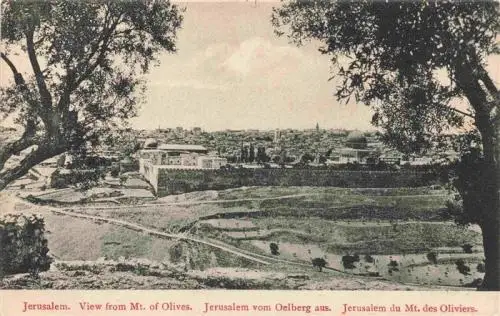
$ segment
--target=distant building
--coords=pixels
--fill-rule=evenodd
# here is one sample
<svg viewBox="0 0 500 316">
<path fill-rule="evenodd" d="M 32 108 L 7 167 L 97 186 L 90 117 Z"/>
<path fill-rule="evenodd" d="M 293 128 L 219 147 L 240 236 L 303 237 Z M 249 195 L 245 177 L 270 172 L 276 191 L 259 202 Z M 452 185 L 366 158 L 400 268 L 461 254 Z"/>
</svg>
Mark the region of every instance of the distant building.
<svg viewBox="0 0 500 316">
<path fill-rule="evenodd" d="M 157 146 L 154 148 L 144 148 L 138 152 L 139 164 L 139 171 L 144 174 L 145 172 L 145 165 L 152 165 L 163 168 L 194 169 L 219 169 L 227 164 L 227 159 L 216 156 L 207 155 L 208 151 L 205 147 L 200 145 L 178 144 L 162 144 Z"/>
<path fill-rule="evenodd" d="M 281 131 L 278 129 L 277 128 L 274 132 L 274 143 L 278 143 L 280 141 L 281 137 Z"/>
<path fill-rule="evenodd" d="M 201 156 L 199 157 L 198 158 L 198 166 L 202 169 L 219 169 L 227 164 L 227 159 L 219 157 L 213 156 Z"/>
<path fill-rule="evenodd" d="M 410 157 L 409 160 L 401 160 L 400 163 L 402 165 L 418 166 L 422 166 L 431 165 L 433 161 L 431 157 Z"/>
<path fill-rule="evenodd" d="M 331 157 L 327 162 L 327 164 L 340 164 L 355 163 L 364 164 L 375 163 L 377 159 L 378 154 L 377 150 L 368 147 L 368 143 L 367 139 L 361 132 L 357 131 L 353 131 L 346 137 L 345 147 L 332 151 Z"/>
<path fill-rule="evenodd" d="M 346 148 L 341 148 L 333 152 L 327 164 L 339 164 L 356 163 L 365 164 L 369 163 L 373 163 L 376 155 L 375 151 L 371 149 L 360 149 L 350 148 L 344 147 Z"/>
<path fill-rule="evenodd" d="M 156 148 L 158 145 L 158 143 L 156 139 L 150 138 L 148 138 L 144 141 L 143 148 Z"/>
<path fill-rule="evenodd" d="M 363 149 L 367 148 L 367 146 L 368 142 L 366 137 L 361 132 L 357 131 L 352 131 L 354 132 L 349 133 L 346 139 L 346 147 L 352 148 L 355 149 Z"/>
<path fill-rule="evenodd" d="M 199 145 L 179 144 L 162 144 L 157 146 L 157 149 L 172 154 L 176 154 L 180 155 L 180 153 L 192 153 L 207 154 L 208 150 L 203 146 Z"/>
</svg>

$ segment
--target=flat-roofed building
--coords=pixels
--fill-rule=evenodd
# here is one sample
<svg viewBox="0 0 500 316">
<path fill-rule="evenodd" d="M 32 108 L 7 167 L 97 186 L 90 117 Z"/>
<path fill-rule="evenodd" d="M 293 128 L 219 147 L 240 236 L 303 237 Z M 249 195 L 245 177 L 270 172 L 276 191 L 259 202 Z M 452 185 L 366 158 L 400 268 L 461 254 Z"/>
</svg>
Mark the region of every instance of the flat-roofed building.
<svg viewBox="0 0 500 316">
<path fill-rule="evenodd" d="M 208 152 L 207 148 L 201 145 L 179 144 L 160 144 L 162 145 L 158 145 L 157 149 L 171 153 L 183 153 L 192 153 L 207 154 Z"/>
<path fill-rule="evenodd" d="M 204 169 L 219 169 L 227 164 L 227 159 L 215 156 L 201 156 L 199 157 L 198 158 L 198 164 L 199 168 Z"/>
</svg>

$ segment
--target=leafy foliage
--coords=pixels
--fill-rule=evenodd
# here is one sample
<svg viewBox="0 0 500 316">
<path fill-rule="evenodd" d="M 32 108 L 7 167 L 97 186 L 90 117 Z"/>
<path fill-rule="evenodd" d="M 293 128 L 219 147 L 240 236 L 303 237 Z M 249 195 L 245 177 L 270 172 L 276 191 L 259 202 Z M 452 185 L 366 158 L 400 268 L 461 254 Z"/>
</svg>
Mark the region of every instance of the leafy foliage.
<svg viewBox="0 0 500 316">
<path fill-rule="evenodd" d="M 2 255 L 0 257 L 0 277 L 5 274 L 22 273 L 28 272 L 34 275 L 41 271 L 45 271 L 49 269 L 52 260 L 48 255 L 47 241 L 44 236 L 45 227 L 43 218 L 34 215 L 30 216 L 9 214 L 0 219 L 0 251 Z"/>
<path fill-rule="evenodd" d="M 312 258 L 312 263 L 313 267 L 315 267 L 321 272 L 324 267 L 326 267 L 327 263 L 325 259 L 323 258 L 314 258 L 313 260 Z"/>
<path fill-rule="evenodd" d="M 1 57 L 12 71 L 14 81 L 11 86 L 0 87 L 1 104 L 0 111 L 4 116 L 14 116 L 17 123 L 25 127 L 23 137 L 0 149 L 0 169 L 12 154 L 34 145 L 36 149 L 15 171 L 0 173 L 1 187 L 24 172 L 32 165 L 68 150 L 76 150 L 88 144 L 94 146 L 98 144 L 101 136 L 125 124 L 128 119 L 134 116 L 144 90 L 144 82 L 142 77 L 158 59 L 160 52 L 175 52 L 176 33 L 183 21 L 180 9 L 166 0 L 124 1 L 84 1 L 53 0 L 49 1 L 7 1 L 2 3 L 1 37 L 2 47 Z M 19 72 L 10 56 L 19 50 L 29 61 L 34 75 L 27 75 Z"/>
<path fill-rule="evenodd" d="M 270 243 L 270 248 L 271 254 L 275 255 L 279 255 L 279 248 L 278 244 L 277 244 L 273 242 L 274 243 Z"/>
<path fill-rule="evenodd" d="M 494 0 L 476 1 L 427 0 L 409 1 L 353 1 L 341 0 L 332 2 L 319 0 L 311 1 L 294 0 L 274 9 L 272 22 L 278 35 L 288 34 L 289 40 L 301 46 L 304 41 L 316 40 L 322 44 L 320 52 L 331 56 L 333 77 L 337 80 L 338 86 L 335 94 L 338 100 L 348 101 L 351 97 L 372 107 L 374 111 L 372 123 L 383 128 L 385 142 L 405 153 L 424 153 L 439 144 L 439 136 L 454 129 L 463 128 L 471 135 L 479 133 L 478 155 L 473 153 L 458 167 L 455 185 L 462 198 L 463 208 L 463 222 L 478 223 L 482 228 L 486 261 L 485 279 L 481 286 L 487 290 L 500 290 L 500 220 L 500 206 L 498 173 L 500 169 L 500 94 L 487 69 L 488 56 L 500 53 L 499 43 L 497 39 L 500 28 L 500 4 Z M 464 111 L 465 99 L 470 107 Z M 459 205 L 452 205 L 455 210 L 460 209 Z M 469 149 L 462 153 L 469 154 Z"/>
<path fill-rule="evenodd" d="M 333 76 L 337 78 L 339 83 L 335 94 L 338 100 L 348 100 L 354 96 L 356 100 L 372 106 L 375 111 L 372 122 L 385 130 L 385 140 L 405 152 L 415 152 L 424 151 L 432 145 L 433 137 L 449 128 L 462 126 L 472 115 L 455 107 L 457 98 L 464 96 L 470 99 L 475 97 L 476 91 L 468 91 L 480 84 L 489 95 L 495 95 L 497 91 L 485 68 L 487 55 L 499 52 L 496 36 L 500 28 L 498 3 L 494 1 L 292 1 L 274 9 L 272 20 L 278 35 L 288 34 L 290 40 L 299 45 L 310 40 L 316 40 L 322 43 L 320 51 L 331 56 Z M 481 82 L 467 85 L 462 77 L 465 73 Z"/>
<path fill-rule="evenodd" d="M 426 256 L 429 262 L 433 264 L 437 264 L 438 262 L 438 254 L 435 252 L 431 252 L 433 251 L 429 252 L 428 252 Z"/>
</svg>

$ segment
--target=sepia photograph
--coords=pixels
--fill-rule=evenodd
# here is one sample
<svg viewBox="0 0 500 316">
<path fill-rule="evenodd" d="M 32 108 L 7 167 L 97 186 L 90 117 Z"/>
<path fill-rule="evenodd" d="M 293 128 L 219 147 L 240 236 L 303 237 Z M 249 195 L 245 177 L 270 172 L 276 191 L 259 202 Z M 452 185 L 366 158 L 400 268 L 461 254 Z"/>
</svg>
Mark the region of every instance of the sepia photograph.
<svg viewBox="0 0 500 316">
<path fill-rule="evenodd" d="M 146 0 L 3 0 L 0 5 L 0 291 L 15 290 L 257 290 L 330 291 L 500 291 L 500 3 L 493 0 L 388 0 L 192 1 Z M 70 310 L 69 306 L 55 302 L 31 303 L 26 300 L 18 306 L 18 312 Z M 249 311 L 236 303 L 221 304 L 208 301 L 199 304 L 199 313 Z M 306 307 L 280 301 L 267 312 L 329 312 L 331 307 Z M 387 312 L 376 307 L 342 305 L 339 312 Z M 445 305 L 440 312 L 474 314 L 474 307 Z M 190 310 L 191 306 L 165 300 L 163 310 Z M 72 309 L 90 310 L 93 304 L 82 301 Z M 105 310 L 120 310 L 120 306 L 103 304 Z M 142 309 L 140 303 L 132 303 L 126 310 Z M 406 311 L 420 311 L 408 305 Z"/>
</svg>

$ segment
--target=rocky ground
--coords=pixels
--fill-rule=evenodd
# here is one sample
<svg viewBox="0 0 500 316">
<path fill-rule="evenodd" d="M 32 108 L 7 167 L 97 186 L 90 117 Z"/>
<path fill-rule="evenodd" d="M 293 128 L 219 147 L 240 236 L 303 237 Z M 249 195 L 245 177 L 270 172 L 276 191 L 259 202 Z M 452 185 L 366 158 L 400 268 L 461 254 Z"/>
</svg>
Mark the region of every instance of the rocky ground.
<svg viewBox="0 0 500 316">
<path fill-rule="evenodd" d="M 323 281 L 318 278 L 318 274 L 274 272 L 240 268 L 214 268 L 203 271 L 183 271 L 170 267 L 137 261 L 119 262 L 95 261 L 91 262 L 55 262 L 50 270 L 35 276 L 28 274 L 19 274 L 5 277 L 0 282 L 0 289 L 143 289 L 261 289 L 288 290 L 442 290 L 442 287 L 429 287 L 406 285 L 382 280 L 356 277 L 344 275 L 334 276 L 325 274 Z"/>
</svg>

